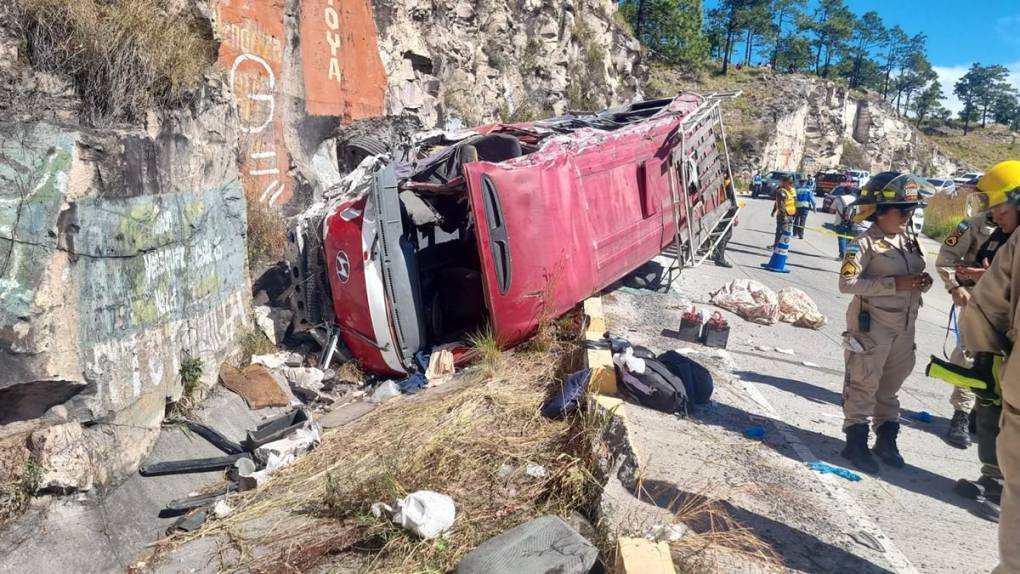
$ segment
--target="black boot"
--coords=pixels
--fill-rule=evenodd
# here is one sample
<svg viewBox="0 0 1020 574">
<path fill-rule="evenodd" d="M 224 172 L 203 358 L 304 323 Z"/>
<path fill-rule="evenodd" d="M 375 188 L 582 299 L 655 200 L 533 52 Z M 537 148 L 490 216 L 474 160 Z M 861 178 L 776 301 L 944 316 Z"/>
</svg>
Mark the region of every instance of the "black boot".
<svg viewBox="0 0 1020 574">
<path fill-rule="evenodd" d="M 968 430 L 970 434 L 976 434 L 977 432 L 976 409 L 972 409 L 968 416 Z"/>
<path fill-rule="evenodd" d="M 905 463 L 898 449 L 896 441 L 900 427 L 899 423 L 891 421 L 886 421 L 876 428 L 877 439 L 874 447 L 872 450 L 884 463 L 897 468 L 903 467 Z"/>
<path fill-rule="evenodd" d="M 955 411 L 950 422 L 947 438 L 947 442 L 951 445 L 958 448 L 965 449 L 970 446 L 971 442 L 968 430 L 968 414 L 963 411 Z"/>
<path fill-rule="evenodd" d="M 867 424 L 856 424 L 850 426 L 845 430 L 846 438 L 846 445 L 841 454 L 841 455 L 851 461 L 854 467 L 868 474 L 877 474 L 879 471 L 879 465 L 872 456 L 867 443 L 868 441 L 869 429 Z"/>
<path fill-rule="evenodd" d="M 1002 487 L 1002 483 L 1001 479 L 996 479 L 985 476 L 981 476 L 978 480 L 974 481 L 963 479 L 959 479 L 956 484 L 954 489 L 956 493 L 966 498 L 977 500 L 982 499 L 998 504 L 1001 499 Z"/>
</svg>

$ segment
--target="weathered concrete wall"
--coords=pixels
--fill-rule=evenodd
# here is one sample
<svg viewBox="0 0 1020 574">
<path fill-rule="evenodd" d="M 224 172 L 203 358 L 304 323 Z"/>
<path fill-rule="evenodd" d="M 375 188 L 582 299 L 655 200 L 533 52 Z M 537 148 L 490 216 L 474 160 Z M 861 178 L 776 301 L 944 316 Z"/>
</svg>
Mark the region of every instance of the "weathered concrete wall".
<svg viewBox="0 0 1020 574">
<path fill-rule="evenodd" d="M 91 438 L 116 454 L 144 452 L 163 416 L 167 398 L 178 399 L 183 388 L 177 372 L 185 353 L 203 360 L 206 384 L 214 382 L 219 363 L 236 351 L 239 332 L 249 322 L 245 235 L 245 201 L 237 174 L 233 114 L 226 104 L 210 98 L 190 109 L 150 119 L 147 131 L 84 131 L 41 122 L 0 125 L 0 366 L 0 424 L 36 417 L 52 405 L 65 404 L 70 419 L 146 430 L 141 436 L 93 425 Z"/>
</svg>

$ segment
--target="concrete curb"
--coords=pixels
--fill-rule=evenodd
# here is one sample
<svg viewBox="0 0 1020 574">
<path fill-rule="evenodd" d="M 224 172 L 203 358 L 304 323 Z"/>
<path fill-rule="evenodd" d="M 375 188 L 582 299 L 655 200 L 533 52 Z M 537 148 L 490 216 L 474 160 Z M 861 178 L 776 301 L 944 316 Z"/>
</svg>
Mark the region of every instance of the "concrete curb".
<svg viewBox="0 0 1020 574">
<path fill-rule="evenodd" d="M 627 405 L 620 397 L 608 395 L 618 393 L 616 374 L 610 350 L 588 349 L 586 355 L 587 366 L 593 370 L 590 385 L 593 407 L 605 411 L 610 419 L 602 439 L 609 451 L 608 478 L 611 482 L 614 478 L 628 491 L 632 492 L 637 489 L 639 480 L 640 458 L 628 427 Z M 663 542 L 655 543 L 644 539 L 620 537 L 617 542 L 617 548 L 612 570 L 617 574 L 662 574 L 674 572 L 668 545 Z M 601 340 L 607 329 L 601 298 L 597 296 L 585 301 L 584 306 L 588 327 L 585 336 L 587 340 Z M 603 490 L 600 506 L 600 512 L 604 518 L 614 513 L 614 504 Z"/>
</svg>

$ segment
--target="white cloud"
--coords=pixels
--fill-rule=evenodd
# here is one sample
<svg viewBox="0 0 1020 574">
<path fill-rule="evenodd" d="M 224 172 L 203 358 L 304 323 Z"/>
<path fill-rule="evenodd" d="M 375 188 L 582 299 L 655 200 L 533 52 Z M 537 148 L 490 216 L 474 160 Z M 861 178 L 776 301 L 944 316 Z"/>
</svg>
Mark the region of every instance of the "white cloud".
<svg viewBox="0 0 1020 574">
<path fill-rule="evenodd" d="M 964 108 L 962 104 L 953 91 L 956 82 L 966 73 L 970 66 L 968 65 L 959 65 L 955 66 L 934 66 L 933 69 L 938 75 L 942 90 L 946 98 L 943 102 L 943 105 L 955 114 Z M 1010 72 L 1008 80 L 1014 87 L 1020 90 L 1020 60 L 1006 66 Z M 1020 16 L 1010 17 L 1015 18 L 1020 22 Z M 991 63 L 983 63 L 987 65 Z M 1000 19 L 1000 22 L 1005 19 Z"/>
</svg>

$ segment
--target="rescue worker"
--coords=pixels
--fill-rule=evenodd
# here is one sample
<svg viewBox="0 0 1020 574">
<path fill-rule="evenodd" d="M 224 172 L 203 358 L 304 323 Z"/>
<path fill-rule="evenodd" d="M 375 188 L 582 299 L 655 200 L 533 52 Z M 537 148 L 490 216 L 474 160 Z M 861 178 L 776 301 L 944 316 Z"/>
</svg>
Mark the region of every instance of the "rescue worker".
<svg viewBox="0 0 1020 574">
<path fill-rule="evenodd" d="M 998 462 L 1004 478 L 1001 496 L 1001 515 L 999 521 L 999 563 L 992 574 L 1020 574 L 1020 362 L 1010 357 L 1020 324 L 1020 234 L 1014 234 L 999 251 L 972 291 L 967 312 L 962 315 L 961 327 L 967 350 L 974 358 L 975 369 L 986 372 L 992 388 L 997 388 L 1001 399 L 1001 417 L 996 449 Z M 1020 199 L 1020 161 L 1010 160 L 996 165 L 980 178 L 974 196 L 984 197 L 990 205 L 996 196 L 1004 195 L 1016 202 Z"/>
<path fill-rule="evenodd" d="M 852 205 L 856 201 L 856 197 L 850 194 L 834 196 L 831 206 L 835 215 L 835 233 L 837 234 L 838 250 L 839 252 L 838 259 L 842 260 L 845 254 L 846 249 L 850 241 L 855 235 L 854 223 L 852 217 L 854 211 Z"/>
<path fill-rule="evenodd" d="M 813 188 L 806 185 L 798 188 L 795 193 L 795 201 L 796 213 L 794 221 L 794 231 L 796 236 L 801 239 L 804 239 L 804 232 L 809 211 L 814 211 L 816 207 Z"/>
<path fill-rule="evenodd" d="M 763 180 L 761 175 L 759 173 L 755 173 L 752 178 L 752 182 L 751 189 L 752 196 L 756 196 L 760 193 Z"/>
<path fill-rule="evenodd" d="M 984 250 L 989 239 L 998 228 L 993 220 L 993 212 L 985 212 L 963 221 L 959 225 L 944 241 L 940 248 L 936 263 L 937 271 L 957 308 L 957 323 L 964 312 L 976 279 L 965 270 L 957 275 L 957 267 L 962 265 L 964 269 L 974 269 L 979 273 L 983 266 L 977 252 Z M 950 398 L 950 402 L 954 409 L 947 437 L 948 443 L 959 448 L 968 448 L 971 442 L 969 430 L 969 416 L 975 405 L 975 395 L 971 390 L 960 386 L 954 386 Z M 964 355 L 962 340 L 954 349 L 950 357 L 951 362 L 962 367 L 970 367 L 972 362 Z M 1013 222 L 1009 232 L 1016 226 Z"/>
<path fill-rule="evenodd" d="M 774 241 L 769 249 L 775 249 L 782 239 L 783 232 L 786 225 L 796 214 L 796 193 L 793 187 L 793 181 L 791 177 L 787 176 L 781 180 L 780 186 L 776 191 L 775 203 L 773 207 L 772 214 L 776 219 L 776 231 Z"/>
<path fill-rule="evenodd" d="M 916 239 L 909 231 L 912 211 L 921 205 L 920 190 L 931 186 L 925 180 L 908 174 L 886 172 L 872 179 L 862 191 L 854 220 L 858 223 L 868 219 L 873 224 L 848 245 L 840 272 L 839 292 L 854 295 L 846 313 L 847 331 L 844 335 L 845 369 L 843 404 L 846 445 L 841 454 L 857 468 L 868 473 L 878 473 L 879 467 L 868 448 L 869 420 L 873 424 L 877 437 L 873 452 L 886 464 L 900 468 L 905 464 L 897 445 L 899 410 L 898 391 L 915 364 L 915 324 L 922 293 L 930 288 L 933 279 L 924 271 L 925 263 L 923 253 Z"/>
<path fill-rule="evenodd" d="M 725 251 L 732 236 L 733 228 L 738 222 L 734 220 L 729 228 L 717 244 L 713 252 L 712 259 L 717 266 L 728 268 L 732 268 L 733 264 L 726 259 Z M 739 209 L 737 206 L 735 190 L 729 177 L 724 177 L 724 184 L 727 196 L 733 203 L 733 207 L 728 211 L 723 220 L 730 218 L 735 218 L 736 214 Z"/>
</svg>

